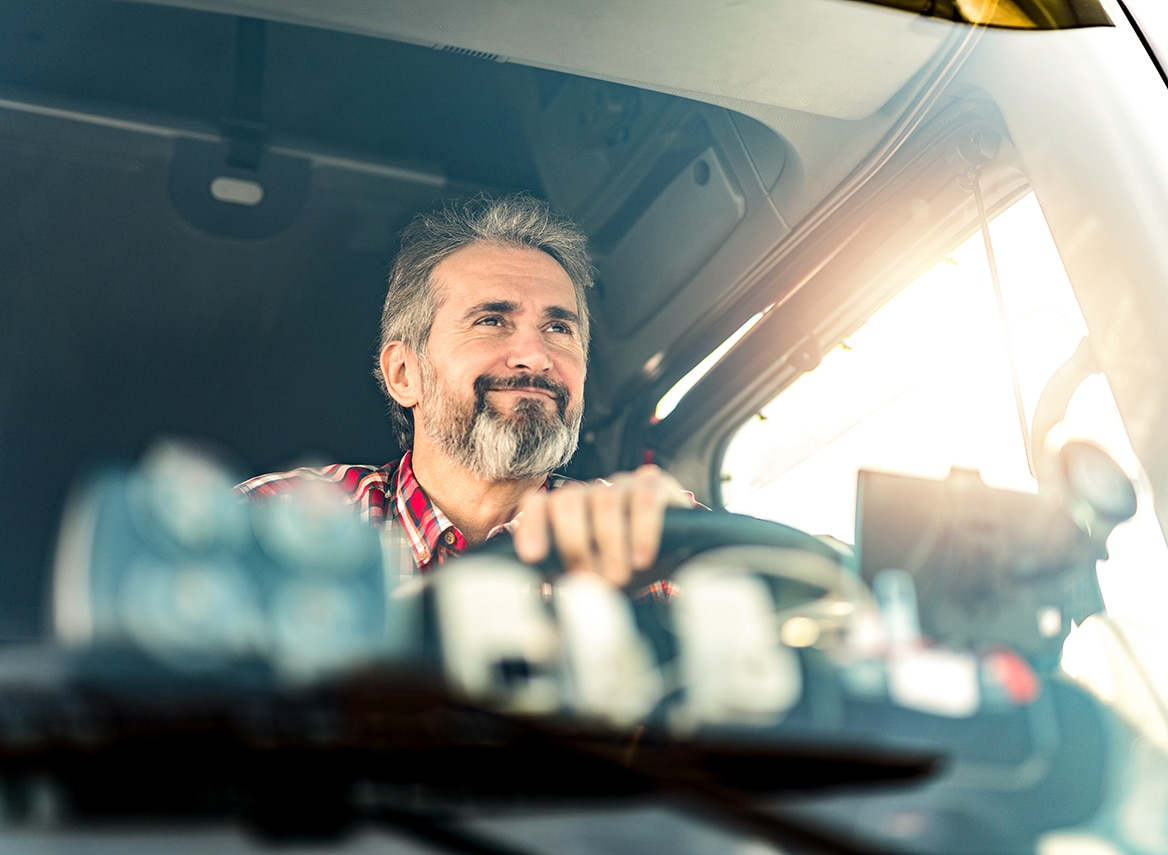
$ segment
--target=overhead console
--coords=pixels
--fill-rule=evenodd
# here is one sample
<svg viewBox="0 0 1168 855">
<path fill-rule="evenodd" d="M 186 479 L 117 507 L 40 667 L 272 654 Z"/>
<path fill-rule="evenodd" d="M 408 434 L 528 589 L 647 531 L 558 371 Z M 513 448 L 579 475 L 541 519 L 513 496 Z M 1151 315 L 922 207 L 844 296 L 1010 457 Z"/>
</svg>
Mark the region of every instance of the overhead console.
<svg viewBox="0 0 1168 855">
<path fill-rule="evenodd" d="M 550 201 L 584 225 L 598 269 L 598 308 L 604 322 L 596 336 L 628 340 L 649 326 L 663 325 L 676 331 L 682 318 L 704 317 L 733 297 L 747 270 L 743 259 L 756 258 L 790 231 L 769 196 L 781 179 L 789 156 L 785 142 L 765 125 L 727 110 L 655 92 L 596 80 L 549 75 L 528 120 L 534 162 Z M 625 359 L 622 365 L 602 366 L 612 372 L 637 372 L 643 362 Z M 603 364 L 602 346 L 593 358 Z"/>
</svg>

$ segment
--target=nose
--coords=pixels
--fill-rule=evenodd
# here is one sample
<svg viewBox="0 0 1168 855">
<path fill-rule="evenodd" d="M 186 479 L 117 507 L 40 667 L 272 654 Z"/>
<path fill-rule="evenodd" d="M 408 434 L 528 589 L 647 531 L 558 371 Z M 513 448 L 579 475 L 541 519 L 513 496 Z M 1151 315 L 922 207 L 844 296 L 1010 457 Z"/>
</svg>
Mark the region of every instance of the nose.
<svg viewBox="0 0 1168 855">
<path fill-rule="evenodd" d="M 552 366 L 551 356 L 542 329 L 523 327 L 516 330 L 510 337 L 507 363 L 509 368 L 536 373 L 550 370 Z"/>
</svg>

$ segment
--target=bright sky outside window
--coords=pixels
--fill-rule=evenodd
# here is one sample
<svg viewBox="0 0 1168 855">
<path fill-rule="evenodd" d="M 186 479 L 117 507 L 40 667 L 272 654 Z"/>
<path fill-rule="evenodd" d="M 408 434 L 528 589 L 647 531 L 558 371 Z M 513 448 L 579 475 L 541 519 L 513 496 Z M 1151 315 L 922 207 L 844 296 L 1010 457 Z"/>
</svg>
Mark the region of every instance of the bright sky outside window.
<svg viewBox="0 0 1168 855">
<path fill-rule="evenodd" d="M 863 467 L 943 479 L 953 466 L 976 468 L 989 485 L 1028 491 L 1037 488 L 1029 470 L 1012 390 L 1002 322 L 995 305 L 981 234 L 977 234 L 894 298 L 843 344 L 829 352 L 816 370 L 798 379 L 737 432 L 723 460 L 724 501 L 729 510 L 765 517 L 849 542 L 854 539 L 856 472 Z M 1050 376 L 1074 351 L 1087 329 L 1036 201 L 1031 194 L 997 217 L 991 226 L 1027 417 L 1032 418 L 1036 401 Z M 1074 433 L 1102 443 L 1132 475 L 1139 470 L 1106 383 L 1101 377 L 1079 389 L 1066 421 Z M 1163 536 L 1145 508 L 1134 522 L 1119 527 L 1111 538 L 1112 555 L 1148 556 L 1157 550 L 1156 566 L 1165 566 Z M 1100 573 L 1110 610 L 1116 597 L 1138 608 L 1141 598 L 1130 585 L 1111 586 Z"/>
</svg>

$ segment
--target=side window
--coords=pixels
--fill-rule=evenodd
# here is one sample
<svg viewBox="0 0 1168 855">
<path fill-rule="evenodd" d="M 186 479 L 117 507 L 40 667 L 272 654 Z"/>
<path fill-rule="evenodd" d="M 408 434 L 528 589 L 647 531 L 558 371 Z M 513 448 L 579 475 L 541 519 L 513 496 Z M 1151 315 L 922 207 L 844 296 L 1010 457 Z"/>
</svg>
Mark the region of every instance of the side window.
<svg viewBox="0 0 1168 855">
<path fill-rule="evenodd" d="M 983 236 L 977 233 L 873 314 L 859 330 L 825 356 L 819 367 L 795 381 L 736 432 L 723 459 L 723 502 L 729 510 L 779 521 L 848 542 L 854 539 L 856 474 L 861 467 L 943 479 L 953 466 L 977 469 L 987 485 L 1031 492 L 1038 489 L 1027 454 L 1027 435 L 1040 394 L 1056 370 L 1071 357 L 1087 329 L 1036 199 L 1031 193 L 995 218 L 990 229 L 1001 287 L 1001 307 L 992 280 Z M 1165 545 L 1148 498 L 1142 495 L 1138 517 L 1114 531 L 1110 543 L 1112 558 L 1099 574 L 1109 610 L 1138 611 L 1142 595 L 1127 584 L 1132 572 L 1108 569 L 1123 564 L 1165 568 Z M 1076 392 L 1060 431 L 1101 443 L 1132 476 L 1139 470 L 1105 379 L 1093 374 Z"/>
</svg>

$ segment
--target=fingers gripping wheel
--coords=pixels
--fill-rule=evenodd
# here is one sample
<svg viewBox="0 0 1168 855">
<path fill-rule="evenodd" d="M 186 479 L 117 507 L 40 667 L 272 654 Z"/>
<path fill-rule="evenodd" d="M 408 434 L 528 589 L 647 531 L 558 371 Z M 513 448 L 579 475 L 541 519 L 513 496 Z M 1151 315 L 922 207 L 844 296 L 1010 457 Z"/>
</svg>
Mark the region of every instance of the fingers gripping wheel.
<svg viewBox="0 0 1168 855">
<path fill-rule="evenodd" d="M 696 509 L 666 508 L 657 565 L 650 571 L 640 574 L 629 586 L 637 591 L 649 580 L 667 578 L 673 570 L 697 554 L 723 546 L 764 546 L 802 550 L 842 564 L 849 562 L 848 554 L 827 542 L 806 532 L 780 523 L 727 512 Z M 500 536 L 485 545 L 478 552 L 518 560 L 509 537 Z M 559 575 L 563 568 L 554 555 L 535 566 L 549 578 Z"/>
</svg>

